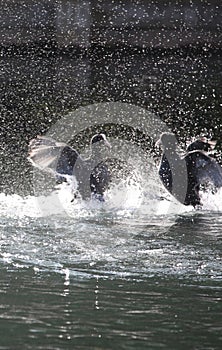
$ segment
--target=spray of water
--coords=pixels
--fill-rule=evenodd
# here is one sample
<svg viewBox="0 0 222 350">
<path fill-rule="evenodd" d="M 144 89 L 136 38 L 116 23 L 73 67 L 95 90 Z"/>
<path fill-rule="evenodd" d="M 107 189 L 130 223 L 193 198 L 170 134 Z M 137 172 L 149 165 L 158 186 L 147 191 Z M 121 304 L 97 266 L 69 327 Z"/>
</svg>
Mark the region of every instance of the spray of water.
<svg viewBox="0 0 222 350">
<path fill-rule="evenodd" d="M 16 194 L 8 195 L 0 193 L 0 217 L 22 218 L 25 217 L 35 218 L 46 217 L 55 215 L 63 217 L 80 218 L 99 215 L 98 213 L 117 215 L 129 217 L 131 213 L 134 217 L 146 216 L 148 223 L 154 217 L 165 215 L 176 215 L 190 211 L 195 212 L 194 208 L 184 206 L 177 201 L 163 188 L 161 183 L 156 177 L 156 171 L 150 172 L 150 178 L 145 178 L 140 168 L 133 171 L 125 178 L 111 184 L 104 196 L 106 202 L 100 202 L 95 199 L 84 201 L 79 197 L 73 199 L 73 194 L 76 188 L 76 184 L 72 181 L 66 182 L 56 186 L 49 194 L 45 195 L 22 197 Z M 222 212 L 222 191 L 221 189 L 214 193 L 207 191 L 201 192 L 201 199 L 203 206 L 198 208 L 198 212 L 203 211 Z M 63 208 L 61 213 L 61 205 L 57 206 L 58 198 Z"/>
</svg>

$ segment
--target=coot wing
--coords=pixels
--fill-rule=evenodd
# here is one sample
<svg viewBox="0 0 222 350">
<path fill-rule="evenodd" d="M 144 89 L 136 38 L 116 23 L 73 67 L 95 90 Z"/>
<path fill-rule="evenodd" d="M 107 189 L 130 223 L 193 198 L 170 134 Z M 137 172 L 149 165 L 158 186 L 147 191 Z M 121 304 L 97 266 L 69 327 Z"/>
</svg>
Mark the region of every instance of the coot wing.
<svg viewBox="0 0 222 350">
<path fill-rule="evenodd" d="M 216 162 L 216 160 L 209 156 L 203 153 L 203 152 L 190 152 L 191 157 L 193 153 L 195 157 L 195 161 L 196 175 L 197 180 L 200 185 L 203 184 L 210 183 L 217 188 L 218 188 L 222 187 L 222 169 L 220 165 Z"/>
<path fill-rule="evenodd" d="M 69 175 L 73 175 L 73 169 L 77 159 L 81 160 L 80 156 L 76 150 L 64 143 L 60 143 L 50 138 L 42 136 L 38 136 L 38 137 L 30 141 L 29 145 L 29 149 L 28 158 L 34 166 L 39 168 L 43 170 L 49 171 L 55 174 Z"/>
</svg>

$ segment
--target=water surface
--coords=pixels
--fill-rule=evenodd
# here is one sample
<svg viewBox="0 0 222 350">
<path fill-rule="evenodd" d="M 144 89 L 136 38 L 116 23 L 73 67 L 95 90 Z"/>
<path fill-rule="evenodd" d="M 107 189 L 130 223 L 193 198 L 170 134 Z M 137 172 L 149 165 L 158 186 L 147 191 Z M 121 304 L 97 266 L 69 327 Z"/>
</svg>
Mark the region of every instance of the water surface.
<svg viewBox="0 0 222 350">
<path fill-rule="evenodd" d="M 173 213 L 154 215 L 147 208 L 141 207 L 134 211 L 121 208 L 112 209 L 86 204 L 73 204 L 72 211 L 69 215 L 42 215 L 35 197 L 6 196 L 1 194 L 0 240 L 1 244 L 0 265 L 1 280 L 0 284 L 1 302 L 0 324 L 1 334 L 1 349 L 92 349 L 220 349 L 222 337 L 221 318 L 222 267 L 221 258 L 222 238 L 221 223 L 221 212 L 207 209 L 199 211 L 189 210 L 182 206 Z"/>
</svg>

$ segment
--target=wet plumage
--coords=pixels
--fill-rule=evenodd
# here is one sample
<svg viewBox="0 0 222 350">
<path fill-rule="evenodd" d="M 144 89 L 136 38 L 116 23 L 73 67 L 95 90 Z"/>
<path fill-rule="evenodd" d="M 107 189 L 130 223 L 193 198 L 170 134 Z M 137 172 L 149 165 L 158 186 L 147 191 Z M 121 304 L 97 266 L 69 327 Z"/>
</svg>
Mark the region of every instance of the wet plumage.
<svg viewBox="0 0 222 350">
<path fill-rule="evenodd" d="M 58 142 L 51 138 L 40 136 L 30 141 L 28 158 L 34 166 L 46 171 L 50 172 L 55 175 L 59 182 L 66 181 L 67 176 L 72 176 L 74 175 L 78 183 L 78 190 L 82 198 L 85 199 L 90 198 L 93 193 L 98 199 L 103 200 L 103 195 L 110 182 L 110 172 L 104 160 L 104 153 L 103 155 L 104 148 L 110 147 L 105 135 L 101 133 L 93 136 L 91 140 L 91 154 L 89 158 L 83 159 L 79 153 L 73 148 L 67 144 Z"/>
<path fill-rule="evenodd" d="M 159 141 L 163 148 L 163 152 L 159 168 L 159 175 L 162 182 L 166 189 L 178 200 L 185 205 L 193 205 L 194 207 L 201 204 L 200 195 L 200 188 L 209 184 L 216 189 L 222 187 L 222 169 L 215 159 L 208 155 L 207 151 L 212 149 L 212 147 L 216 143 L 208 143 L 203 140 L 196 140 L 189 145 L 184 155 L 181 155 L 178 150 L 178 145 L 175 136 L 171 133 L 163 133 L 161 136 Z"/>
</svg>

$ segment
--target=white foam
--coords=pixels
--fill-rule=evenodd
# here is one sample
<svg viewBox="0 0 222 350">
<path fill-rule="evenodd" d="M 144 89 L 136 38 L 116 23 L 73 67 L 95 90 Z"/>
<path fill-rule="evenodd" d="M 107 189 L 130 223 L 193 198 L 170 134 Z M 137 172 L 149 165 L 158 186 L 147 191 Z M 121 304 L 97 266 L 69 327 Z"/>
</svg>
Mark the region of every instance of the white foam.
<svg viewBox="0 0 222 350">
<path fill-rule="evenodd" d="M 132 212 L 139 216 L 147 216 L 147 220 L 153 216 L 171 215 L 175 215 L 194 210 L 191 206 L 185 206 L 181 204 L 165 191 L 159 181 L 151 176 L 148 181 L 144 181 L 136 172 L 134 175 L 116 184 L 112 184 L 111 188 L 105 194 L 105 202 L 100 202 L 97 200 L 83 201 L 79 198 L 73 199 L 73 183 L 64 183 L 59 186 L 48 195 L 22 197 L 16 194 L 8 195 L 0 192 L 0 216 L 15 217 L 43 217 L 53 215 L 76 217 L 80 217 L 88 215 L 95 215 L 99 211 L 105 211 L 126 216 Z M 203 204 L 201 210 L 222 212 L 222 188 L 214 194 L 210 191 L 201 193 L 201 200 Z"/>
<path fill-rule="evenodd" d="M 222 212 L 222 188 L 220 188 L 216 193 L 212 193 L 212 191 L 208 190 L 210 191 L 202 192 L 201 195 L 201 201 L 203 204 L 202 209 L 205 210 L 216 212 Z"/>
<path fill-rule="evenodd" d="M 97 200 L 84 201 L 79 198 L 73 199 L 73 193 L 68 184 L 63 184 L 57 189 L 53 191 L 48 196 L 32 196 L 22 197 L 16 194 L 10 195 L 5 195 L 4 193 L 0 193 L 0 216 L 11 217 L 31 217 L 35 218 L 56 215 L 74 217 L 81 217 L 91 215 L 95 215 L 100 210 L 127 216 L 127 214 L 134 212 L 139 215 L 161 215 L 169 213 L 177 213 L 181 211 L 181 207 L 185 208 L 178 203 L 174 203 L 168 200 L 160 200 L 158 195 L 155 199 L 154 193 L 144 194 L 140 183 L 135 183 L 128 181 L 125 184 L 121 183 L 116 186 L 113 186 L 105 195 L 105 202 L 100 202 Z"/>
</svg>

